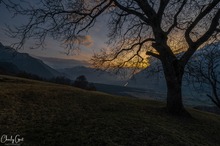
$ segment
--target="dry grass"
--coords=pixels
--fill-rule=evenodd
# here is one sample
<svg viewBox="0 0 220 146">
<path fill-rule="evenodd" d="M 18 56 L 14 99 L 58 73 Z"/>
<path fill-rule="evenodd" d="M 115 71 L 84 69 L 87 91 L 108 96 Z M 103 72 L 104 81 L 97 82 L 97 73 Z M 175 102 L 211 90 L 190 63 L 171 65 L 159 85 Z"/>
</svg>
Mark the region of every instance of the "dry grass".
<svg viewBox="0 0 220 146">
<path fill-rule="evenodd" d="M 19 134 L 25 139 L 22 145 L 33 146 L 49 146 L 96 145 L 125 145 L 174 146 L 220 146 L 220 116 L 189 109 L 193 117 L 192 119 L 178 118 L 168 115 L 164 109 L 164 104 L 159 102 L 146 100 L 141 100 L 129 98 L 113 96 L 102 93 L 85 91 L 68 86 L 47 83 L 17 78 L 5 76 L 0 76 L 0 134 L 14 135 Z"/>
</svg>

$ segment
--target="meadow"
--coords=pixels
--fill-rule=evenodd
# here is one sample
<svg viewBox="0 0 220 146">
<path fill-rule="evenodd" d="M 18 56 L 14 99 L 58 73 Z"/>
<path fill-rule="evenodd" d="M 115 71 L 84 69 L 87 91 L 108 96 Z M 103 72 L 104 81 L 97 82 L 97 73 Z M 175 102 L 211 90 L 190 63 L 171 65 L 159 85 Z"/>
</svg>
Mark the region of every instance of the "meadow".
<svg viewBox="0 0 220 146">
<path fill-rule="evenodd" d="M 193 117 L 191 118 L 175 117 L 167 113 L 165 107 L 165 103 L 152 100 L 144 100 L 128 97 L 124 97 L 112 95 L 95 91 L 88 91 L 79 89 L 69 86 L 31 80 L 14 77 L 0 75 L 0 136 L 4 135 L 13 136 L 18 134 L 25 139 L 21 144 L 23 146 L 58 146 L 87 145 L 92 146 L 105 145 L 118 146 L 127 145 L 138 146 L 142 145 L 151 146 L 220 146 L 220 116 L 213 114 L 192 109 L 187 109 Z"/>
</svg>

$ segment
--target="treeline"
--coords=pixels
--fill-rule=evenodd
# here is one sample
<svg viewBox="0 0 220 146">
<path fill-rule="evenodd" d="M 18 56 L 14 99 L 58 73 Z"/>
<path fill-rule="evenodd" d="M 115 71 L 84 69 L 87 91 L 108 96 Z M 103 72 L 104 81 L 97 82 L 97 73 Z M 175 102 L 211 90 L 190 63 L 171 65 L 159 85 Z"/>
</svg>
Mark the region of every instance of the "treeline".
<svg viewBox="0 0 220 146">
<path fill-rule="evenodd" d="M 14 73 L 10 73 L 2 71 L 0 71 L 0 74 L 7 75 L 9 75 L 23 78 L 35 80 L 49 82 L 58 84 L 74 86 L 75 87 L 83 89 L 88 90 L 96 91 L 96 88 L 93 83 L 88 82 L 85 76 L 83 75 L 80 76 L 76 78 L 76 80 L 74 81 L 64 76 L 59 76 L 48 79 L 40 77 L 37 75 L 25 72 Z"/>
<path fill-rule="evenodd" d="M 54 77 L 49 79 L 43 78 L 37 75 L 25 72 L 21 72 L 17 74 L 14 76 L 19 77 L 29 79 L 41 81 L 51 82 L 54 83 L 66 85 L 72 85 L 73 81 L 68 78 L 67 78 L 64 76 L 60 76 Z"/>
</svg>

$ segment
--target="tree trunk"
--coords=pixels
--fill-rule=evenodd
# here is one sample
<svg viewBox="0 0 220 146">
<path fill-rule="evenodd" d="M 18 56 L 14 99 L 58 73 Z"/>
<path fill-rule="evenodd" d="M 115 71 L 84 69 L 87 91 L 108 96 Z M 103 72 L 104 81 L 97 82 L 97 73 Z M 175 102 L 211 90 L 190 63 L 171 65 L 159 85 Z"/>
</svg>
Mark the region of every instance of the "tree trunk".
<svg viewBox="0 0 220 146">
<path fill-rule="evenodd" d="M 167 106 L 168 112 L 172 114 L 173 115 L 184 116 L 189 115 L 184 108 L 182 100 L 182 79 L 184 71 L 184 67 L 179 63 L 179 60 L 175 60 L 171 62 L 161 62 L 163 63 L 164 73 L 166 81 L 167 87 Z"/>
<path fill-rule="evenodd" d="M 181 81 L 179 81 L 183 79 L 178 79 L 178 77 L 166 77 L 167 89 L 167 108 L 169 113 L 173 114 L 178 115 L 182 113 L 184 109 L 182 101 L 182 96 Z"/>
</svg>

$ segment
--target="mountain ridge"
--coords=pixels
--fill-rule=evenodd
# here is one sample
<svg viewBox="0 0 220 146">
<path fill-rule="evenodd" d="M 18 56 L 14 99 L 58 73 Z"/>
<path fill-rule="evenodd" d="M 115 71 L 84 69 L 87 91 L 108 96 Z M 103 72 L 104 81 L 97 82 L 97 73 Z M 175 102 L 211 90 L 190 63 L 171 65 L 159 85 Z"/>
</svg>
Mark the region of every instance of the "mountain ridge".
<svg viewBox="0 0 220 146">
<path fill-rule="evenodd" d="M 61 75 L 60 73 L 44 63 L 43 61 L 35 58 L 31 56 L 27 53 L 21 53 L 17 51 L 13 48 L 5 46 L 1 43 L 0 46 L 0 62 L 8 62 L 14 64 L 20 70 L 24 72 L 32 74 L 37 75 L 40 77 L 50 79 L 48 78 L 52 78 Z"/>
</svg>

